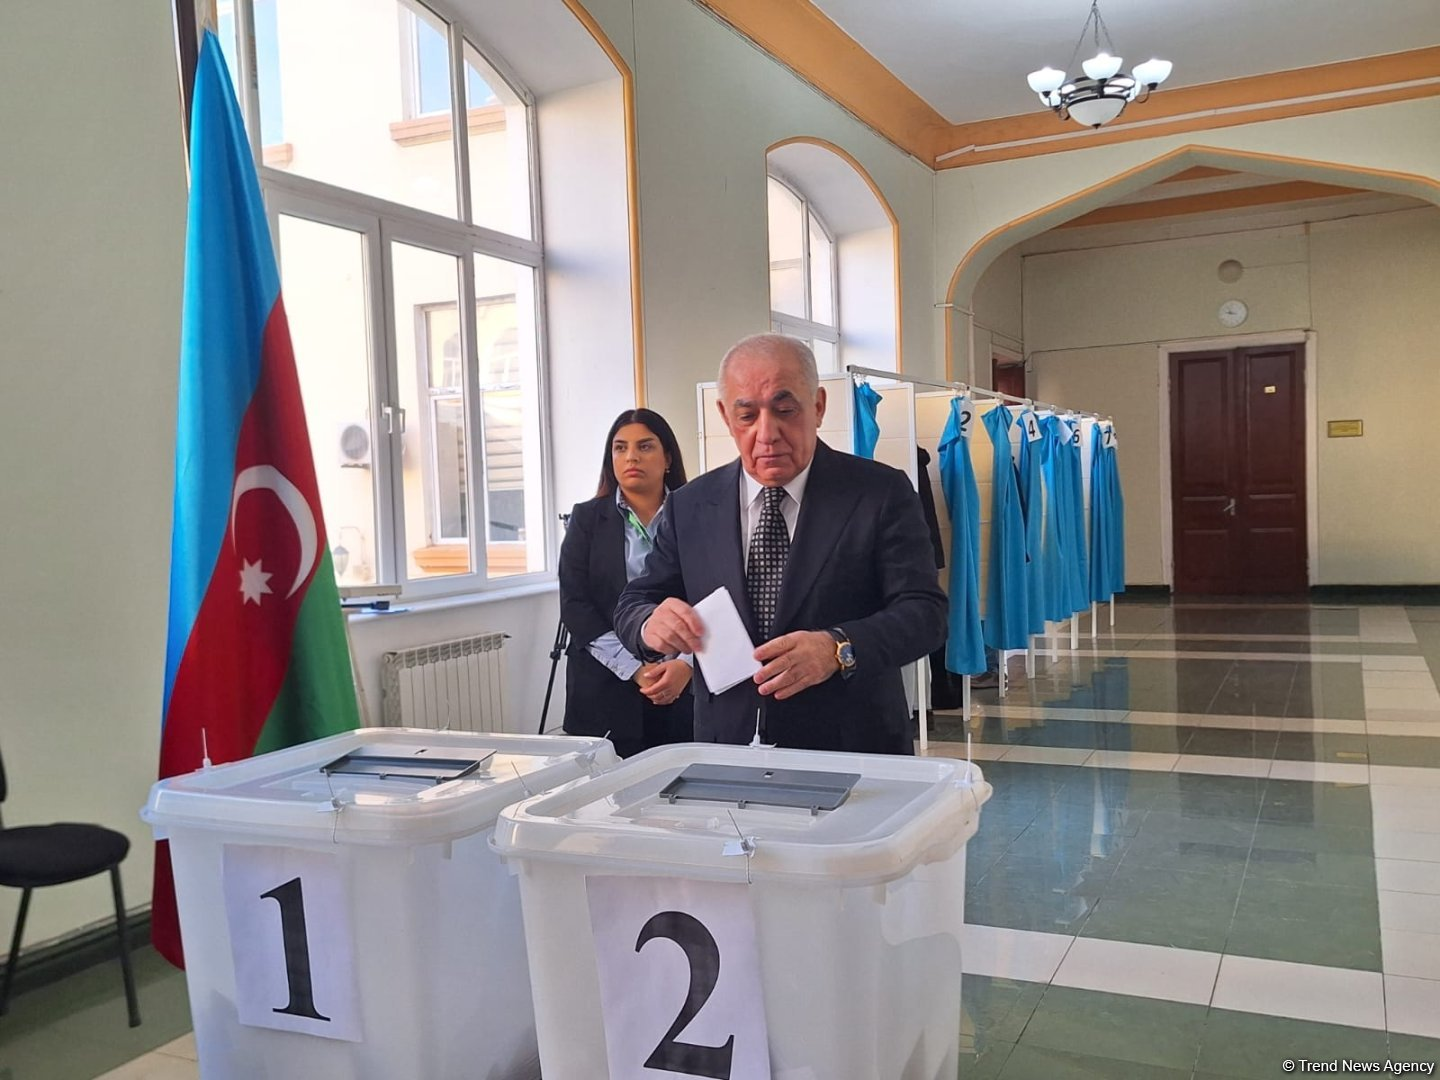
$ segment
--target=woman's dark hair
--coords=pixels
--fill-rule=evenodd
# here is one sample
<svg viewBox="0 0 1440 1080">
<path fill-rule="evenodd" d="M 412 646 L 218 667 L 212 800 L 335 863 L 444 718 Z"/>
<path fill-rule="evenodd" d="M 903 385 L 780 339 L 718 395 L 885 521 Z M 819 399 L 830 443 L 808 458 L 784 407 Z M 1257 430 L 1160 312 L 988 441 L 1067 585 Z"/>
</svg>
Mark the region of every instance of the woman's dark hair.
<svg viewBox="0 0 1440 1080">
<path fill-rule="evenodd" d="M 614 472 L 611 448 L 618 431 L 627 424 L 637 423 L 647 427 L 659 440 L 663 450 L 670 457 L 670 466 L 664 477 L 664 484 L 667 490 L 673 490 L 685 484 L 687 479 L 681 451 L 675 436 L 668 422 L 658 413 L 646 408 L 637 408 L 623 411 L 611 425 L 605 440 L 597 497 L 612 496 L 619 484 Z"/>
</svg>

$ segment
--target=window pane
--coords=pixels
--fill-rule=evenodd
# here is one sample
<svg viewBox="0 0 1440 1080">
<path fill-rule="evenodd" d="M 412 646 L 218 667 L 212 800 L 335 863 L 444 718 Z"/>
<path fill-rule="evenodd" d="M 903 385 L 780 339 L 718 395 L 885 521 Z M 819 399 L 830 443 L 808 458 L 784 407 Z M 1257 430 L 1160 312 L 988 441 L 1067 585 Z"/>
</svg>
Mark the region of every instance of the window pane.
<svg viewBox="0 0 1440 1080">
<path fill-rule="evenodd" d="M 261 20 L 257 6 L 257 60 L 263 128 L 267 113 L 283 114 L 285 144 L 266 150 L 265 161 L 270 166 L 452 217 L 457 209 L 445 24 L 423 6 L 391 0 L 265 0 L 275 6 L 276 44 L 272 61 L 260 56 Z"/>
<path fill-rule="evenodd" d="M 321 500 L 337 581 L 350 586 L 377 582 L 377 518 L 372 464 L 376 435 L 370 410 L 371 359 L 363 236 L 350 230 L 283 215 L 279 219 L 280 262 L 284 297 L 313 452 Z"/>
<path fill-rule="evenodd" d="M 410 17 L 410 24 L 413 29 L 416 70 L 415 85 L 417 100 L 415 111 L 417 115 L 449 114 L 451 101 L 448 38 L 445 25 L 417 14 Z"/>
<path fill-rule="evenodd" d="M 458 315 L 459 260 L 453 256 L 396 243 L 392 247 L 399 403 L 406 413 L 401 453 L 403 521 L 408 576 L 413 579 L 467 573 L 471 570 L 468 519 L 470 485 L 465 433 L 467 419 L 464 404 L 463 353 Z"/>
<path fill-rule="evenodd" d="M 768 182 L 768 215 L 771 309 L 780 312 L 806 318 L 803 267 L 803 209 L 800 200 L 781 183 L 769 177 Z"/>
<path fill-rule="evenodd" d="M 467 41 L 465 55 L 471 206 L 471 219 L 475 224 L 527 238 L 532 238 L 530 187 L 529 135 L 524 103 Z"/>
<path fill-rule="evenodd" d="M 544 570 L 545 560 L 540 433 L 534 271 L 529 268 L 478 254 L 474 257 L 476 282 L 476 341 L 484 425 L 485 519 L 488 576 L 494 578 Z"/>
<path fill-rule="evenodd" d="M 462 397 L 458 394 L 431 396 L 431 415 L 435 444 L 436 470 L 436 511 L 437 531 L 442 541 L 463 542 L 468 535 L 468 518 L 464 410 Z"/>
<path fill-rule="evenodd" d="M 254 38 L 261 118 L 261 145 L 268 151 L 266 158 L 282 156 L 281 147 L 284 142 L 282 103 L 280 88 L 277 9 L 278 0 L 252 0 L 254 19 Z M 238 42 L 234 0 L 219 0 L 217 7 L 217 34 L 233 85 L 243 106 L 242 82 L 238 64 Z"/>
<path fill-rule="evenodd" d="M 830 342 L 816 339 L 809 342 L 815 355 L 818 372 L 822 373 L 837 372 L 836 345 Z"/>
<path fill-rule="evenodd" d="M 813 321 L 832 326 L 836 325 L 833 296 L 833 252 L 832 243 L 812 216 L 809 220 L 811 311 L 810 317 Z"/>
</svg>

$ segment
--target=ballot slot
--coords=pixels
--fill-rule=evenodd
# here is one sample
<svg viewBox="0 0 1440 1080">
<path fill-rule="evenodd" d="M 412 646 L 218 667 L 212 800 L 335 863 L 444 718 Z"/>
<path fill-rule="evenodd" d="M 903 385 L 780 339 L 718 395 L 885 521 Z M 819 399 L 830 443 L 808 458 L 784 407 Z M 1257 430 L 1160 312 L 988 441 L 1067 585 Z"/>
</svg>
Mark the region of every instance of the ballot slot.
<svg viewBox="0 0 1440 1080">
<path fill-rule="evenodd" d="M 494 750 L 472 758 L 404 756 L 384 754 L 369 754 L 359 751 L 350 752 L 320 767 L 319 772 L 327 777 L 339 775 L 363 777 L 383 781 L 403 781 L 437 785 L 473 776 L 494 757 Z"/>
<path fill-rule="evenodd" d="M 807 809 L 813 814 L 823 810 L 833 810 L 844 804 L 861 778 L 860 774 L 717 764 L 692 764 L 660 790 L 660 796 L 672 805 L 681 801 L 727 803 L 742 809 L 752 805 Z"/>
</svg>

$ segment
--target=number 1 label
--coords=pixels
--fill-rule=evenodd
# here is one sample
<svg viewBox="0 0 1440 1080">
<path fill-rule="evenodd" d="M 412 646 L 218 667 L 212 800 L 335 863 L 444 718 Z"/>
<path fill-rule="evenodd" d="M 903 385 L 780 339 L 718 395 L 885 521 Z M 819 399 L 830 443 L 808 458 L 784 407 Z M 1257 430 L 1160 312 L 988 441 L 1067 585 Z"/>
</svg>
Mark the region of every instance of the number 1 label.
<svg viewBox="0 0 1440 1080">
<path fill-rule="evenodd" d="M 767 1033 L 753 913 L 746 885 L 654 877 L 592 876 L 586 882 L 599 975 L 609 1071 L 612 1080 L 669 1080 L 674 1077 L 699 1077 L 708 1080 L 770 1080 Z"/>
<path fill-rule="evenodd" d="M 350 1041 L 361 1041 L 358 1002 L 354 976 L 354 951 L 341 857 L 328 852 L 232 843 L 224 848 L 222 878 L 231 951 L 235 970 L 236 1005 L 240 1023 Z"/>
</svg>

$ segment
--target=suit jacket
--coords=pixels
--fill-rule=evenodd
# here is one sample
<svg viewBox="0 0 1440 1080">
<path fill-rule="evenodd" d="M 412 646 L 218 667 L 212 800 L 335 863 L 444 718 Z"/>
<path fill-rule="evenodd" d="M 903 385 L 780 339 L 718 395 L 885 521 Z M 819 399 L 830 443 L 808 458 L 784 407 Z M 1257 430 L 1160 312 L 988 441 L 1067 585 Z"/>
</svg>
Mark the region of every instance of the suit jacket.
<svg viewBox="0 0 1440 1080">
<path fill-rule="evenodd" d="M 613 739 L 627 742 L 643 740 L 645 699 L 633 681 L 620 679 L 589 653 L 587 646 L 613 629 L 612 616 L 616 602 L 627 583 L 625 522 L 611 494 L 575 505 L 560 553 L 559 571 L 561 618 L 572 637 L 567 648 L 565 731 L 572 734 L 599 736 L 610 734 Z M 687 691 L 669 708 L 689 711 L 692 699 Z"/>
<path fill-rule="evenodd" d="M 838 674 L 786 701 L 764 698 L 764 739 L 786 747 L 871 752 L 911 753 L 908 709 L 900 667 L 937 648 L 945 637 L 946 599 L 938 584 L 933 552 L 917 494 L 903 473 L 882 464 L 838 452 L 821 442 L 817 446 L 788 555 L 774 623 L 774 637 L 793 631 L 840 628 L 854 645 L 857 667 L 848 679 Z M 623 590 L 615 611 L 615 630 L 629 649 L 644 656 L 640 632 L 653 607 L 671 595 L 693 604 L 725 585 L 754 640 L 754 619 L 746 593 L 739 501 L 741 466 L 738 460 L 691 481 L 672 495 L 644 572 Z M 696 740 L 748 743 L 755 731 L 759 691 L 749 680 L 721 694 L 710 693 L 698 662 L 694 679 Z"/>
</svg>

